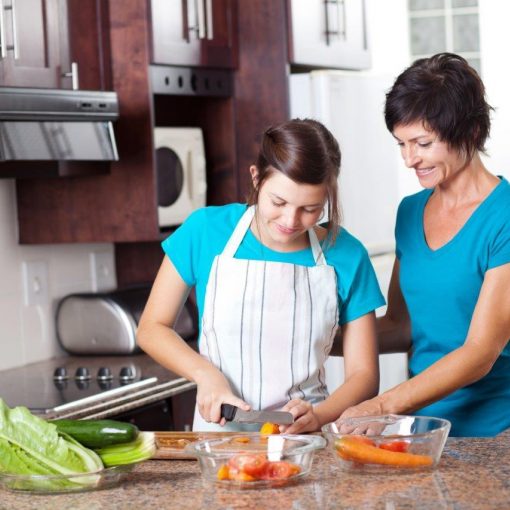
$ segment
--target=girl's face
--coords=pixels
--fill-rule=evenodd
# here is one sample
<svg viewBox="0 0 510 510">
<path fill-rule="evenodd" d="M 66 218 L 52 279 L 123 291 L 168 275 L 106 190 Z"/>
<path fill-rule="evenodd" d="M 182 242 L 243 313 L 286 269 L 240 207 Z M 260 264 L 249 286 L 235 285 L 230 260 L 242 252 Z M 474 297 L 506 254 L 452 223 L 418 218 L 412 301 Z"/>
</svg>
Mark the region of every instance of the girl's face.
<svg viewBox="0 0 510 510">
<path fill-rule="evenodd" d="M 259 191 L 257 210 L 256 224 L 259 231 L 260 240 L 268 247 L 276 251 L 293 251 L 304 248 L 309 245 L 306 231 L 314 226 L 320 218 L 327 199 L 327 188 L 325 184 L 316 185 L 296 183 L 277 170 L 273 170 L 263 183 Z M 257 186 L 258 172 L 254 165 L 250 169 L 254 185 Z"/>
<path fill-rule="evenodd" d="M 422 187 L 431 189 L 445 182 L 464 168 L 467 162 L 466 158 L 456 150 L 449 148 L 447 143 L 440 141 L 438 136 L 434 131 L 428 130 L 420 121 L 407 125 L 397 125 L 392 133 L 396 139 L 400 148 L 402 156 L 407 167 L 414 169 Z"/>
</svg>

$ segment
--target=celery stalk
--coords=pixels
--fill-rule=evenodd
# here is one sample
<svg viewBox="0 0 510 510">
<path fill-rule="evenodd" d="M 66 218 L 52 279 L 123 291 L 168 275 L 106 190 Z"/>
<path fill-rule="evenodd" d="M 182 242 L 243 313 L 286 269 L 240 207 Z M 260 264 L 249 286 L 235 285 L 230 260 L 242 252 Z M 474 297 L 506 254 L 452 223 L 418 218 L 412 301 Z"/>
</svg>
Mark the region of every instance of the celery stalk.
<svg viewBox="0 0 510 510">
<path fill-rule="evenodd" d="M 137 438 L 132 442 L 106 446 L 95 450 L 106 467 L 139 462 L 152 458 L 156 450 L 155 437 L 154 432 L 140 432 Z"/>
</svg>

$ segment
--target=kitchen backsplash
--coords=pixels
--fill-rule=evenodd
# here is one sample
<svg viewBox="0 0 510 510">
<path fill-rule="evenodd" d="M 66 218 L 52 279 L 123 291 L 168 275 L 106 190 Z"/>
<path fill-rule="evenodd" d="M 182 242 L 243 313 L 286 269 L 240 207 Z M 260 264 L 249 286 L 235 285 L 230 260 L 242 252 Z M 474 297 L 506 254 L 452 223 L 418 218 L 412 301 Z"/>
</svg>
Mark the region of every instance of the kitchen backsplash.
<svg viewBox="0 0 510 510">
<path fill-rule="evenodd" d="M 113 244 L 18 245 L 15 185 L 14 180 L 1 180 L 0 186 L 0 370 L 50 358 L 62 353 L 56 339 L 54 320 L 56 307 L 60 298 L 70 293 L 87 291 L 111 289 L 116 287 Z"/>
</svg>

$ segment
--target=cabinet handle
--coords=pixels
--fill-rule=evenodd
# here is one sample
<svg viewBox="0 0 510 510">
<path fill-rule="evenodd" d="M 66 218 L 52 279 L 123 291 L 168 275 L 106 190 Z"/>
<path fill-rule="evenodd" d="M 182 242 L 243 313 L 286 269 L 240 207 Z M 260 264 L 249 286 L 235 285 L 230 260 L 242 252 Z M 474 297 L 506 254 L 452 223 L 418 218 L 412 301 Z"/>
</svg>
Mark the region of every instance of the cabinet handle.
<svg viewBox="0 0 510 510">
<path fill-rule="evenodd" d="M 71 68 L 70 72 L 62 73 L 61 77 L 71 77 L 72 89 L 73 90 L 78 90 L 79 88 L 78 64 L 76 62 L 72 62 L 71 64 Z"/>
<path fill-rule="evenodd" d="M 200 38 L 200 29 L 198 15 L 197 0 L 184 0 L 187 20 L 187 26 L 185 32 L 188 32 L 186 39 L 190 43 L 190 34 L 195 32 L 197 40 Z M 194 23 L 192 26 L 190 22 Z"/>
<path fill-rule="evenodd" d="M 213 27 L 214 26 L 213 21 L 213 13 L 212 0 L 205 0 L 206 18 L 206 36 L 208 40 L 212 40 L 214 38 Z"/>
<path fill-rule="evenodd" d="M 5 48 L 8 50 L 13 50 L 14 58 L 16 61 L 19 57 L 17 39 L 17 30 L 16 17 L 15 0 L 11 0 L 11 5 L 3 7 L 6 10 L 11 10 L 12 35 L 13 33 L 13 44 Z"/>
<path fill-rule="evenodd" d="M 0 0 L 0 58 L 2 59 L 6 57 L 5 35 L 4 22 L 4 9 L 3 0 Z"/>
<path fill-rule="evenodd" d="M 206 20 L 205 18 L 206 14 L 205 9 L 204 0 L 195 0 L 195 4 L 197 24 L 198 30 L 197 35 L 198 39 L 202 40 L 202 39 L 206 38 Z"/>
<path fill-rule="evenodd" d="M 330 45 L 332 41 L 332 37 L 335 36 L 345 40 L 346 36 L 346 19 L 345 0 L 324 0 L 325 10 L 325 16 L 326 28 L 325 32 L 326 40 L 326 44 Z M 340 25 L 340 19 L 341 18 L 342 22 Z"/>
</svg>

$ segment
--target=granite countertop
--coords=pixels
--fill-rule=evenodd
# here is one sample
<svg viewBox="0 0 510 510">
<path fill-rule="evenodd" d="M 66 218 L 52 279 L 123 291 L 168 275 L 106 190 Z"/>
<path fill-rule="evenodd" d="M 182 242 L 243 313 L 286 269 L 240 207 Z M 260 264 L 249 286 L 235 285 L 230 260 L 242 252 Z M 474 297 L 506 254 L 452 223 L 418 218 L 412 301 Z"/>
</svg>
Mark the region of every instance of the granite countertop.
<svg viewBox="0 0 510 510">
<path fill-rule="evenodd" d="M 351 473 L 342 471 L 329 450 L 323 450 L 317 454 L 311 474 L 294 485 L 276 489 L 243 490 L 219 488 L 202 480 L 197 461 L 155 460 L 140 464 L 118 488 L 78 494 L 43 496 L 19 494 L 0 491 L 0 508 L 53 510 L 62 508 L 83 509 L 160 509 L 167 508 L 190 509 L 205 508 L 209 510 L 262 509 L 277 508 L 283 510 L 336 509 L 371 509 L 375 510 L 428 509 L 432 510 L 453 509 L 508 509 L 510 505 L 510 430 L 495 438 L 450 438 L 447 442 L 440 465 L 435 471 L 395 475 Z"/>
</svg>

